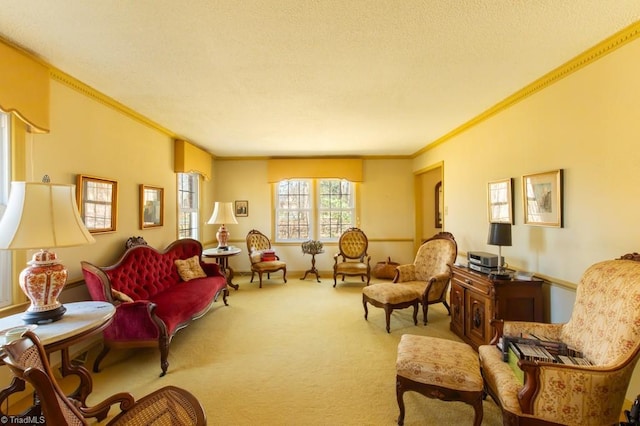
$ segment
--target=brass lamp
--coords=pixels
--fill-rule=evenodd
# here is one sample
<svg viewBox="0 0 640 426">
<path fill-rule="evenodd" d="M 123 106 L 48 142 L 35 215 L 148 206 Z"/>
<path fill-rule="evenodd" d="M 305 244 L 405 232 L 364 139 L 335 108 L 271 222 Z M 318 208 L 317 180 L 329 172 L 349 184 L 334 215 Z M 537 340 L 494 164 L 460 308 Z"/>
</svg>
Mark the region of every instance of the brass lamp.
<svg viewBox="0 0 640 426">
<path fill-rule="evenodd" d="M 75 185 L 51 184 L 46 175 L 42 182 L 12 182 L 7 208 L 0 221 L 0 249 L 10 250 L 39 249 L 28 263 L 28 267 L 21 272 L 19 278 L 20 286 L 31 302 L 23 317 L 24 321 L 29 324 L 53 322 L 62 318 L 66 309 L 57 299 L 66 283 L 68 274 L 66 269 L 57 258 L 57 254 L 47 249 L 81 245 L 96 242 L 84 225 L 78 211 L 75 196 Z"/>
<path fill-rule="evenodd" d="M 511 223 L 491 223 L 490 225 L 487 244 L 498 246 L 498 268 L 496 272 L 491 274 L 494 278 L 501 279 L 506 279 L 510 278 L 509 274 L 505 273 L 504 266 L 504 260 L 501 254 L 501 246 L 512 246 Z"/>
<path fill-rule="evenodd" d="M 234 214 L 233 207 L 233 203 L 229 202 L 215 202 L 213 213 L 207 223 L 210 224 L 219 224 L 221 225 L 216 234 L 216 237 L 218 241 L 218 250 L 228 250 L 228 239 L 230 235 L 225 226 L 225 224 L 236 224 L 238 223 Z"/>
</svg>

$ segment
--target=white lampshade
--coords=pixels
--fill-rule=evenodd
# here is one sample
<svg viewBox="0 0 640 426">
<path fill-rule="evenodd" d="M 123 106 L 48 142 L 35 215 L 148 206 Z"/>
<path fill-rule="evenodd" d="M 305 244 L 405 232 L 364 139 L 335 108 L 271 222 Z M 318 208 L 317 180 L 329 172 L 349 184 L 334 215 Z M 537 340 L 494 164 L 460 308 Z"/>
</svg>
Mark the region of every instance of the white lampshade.
<svg viewBox="0 0 640 426">
<path fill-rule="evenodd" d="M 35 249 L 76 246 L 96 242 L 85 226 L 79 214 L 75 197 L 75 185 L 69 185 L 33 182 L 12 182 L 7 208 L 0 222 L 0 249 Z"/>
<path fill-rule="evenodd" d="M 234 213 L 233 202 L 215 202 L 213 214 L 208 221 L 207 224 L 238 224 Z"/>
</svg>

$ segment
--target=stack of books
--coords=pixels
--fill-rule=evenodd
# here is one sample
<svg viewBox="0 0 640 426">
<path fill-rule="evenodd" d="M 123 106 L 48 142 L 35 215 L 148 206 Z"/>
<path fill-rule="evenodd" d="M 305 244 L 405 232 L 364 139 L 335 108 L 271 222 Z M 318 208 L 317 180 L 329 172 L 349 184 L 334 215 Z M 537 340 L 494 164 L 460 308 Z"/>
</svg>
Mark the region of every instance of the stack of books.
<svg viewBox="0 0 640 426">
<path fill-rule="evenodd" d="M 524 374 L 517 364 L 519 360 L 576 365 L 592 365 L 588 359 L 584 358 L 581 352 L 563 342 L 552 340 L 545 337 L 529 334 L 517 336 L 503 336 L 498 344 L 498 348 L 502 351 L 504 361 L 509 363 L 520 382 L 524 384 Z"/>
<path fill-rule="evenodd" d="M 277 260 L 277 258 L 274 250 L 270 249 L 267 249 L 262 251 L 261 257 L 261 261 L 265 262 L 266 261 L 273 261 Z"/>
</svg>

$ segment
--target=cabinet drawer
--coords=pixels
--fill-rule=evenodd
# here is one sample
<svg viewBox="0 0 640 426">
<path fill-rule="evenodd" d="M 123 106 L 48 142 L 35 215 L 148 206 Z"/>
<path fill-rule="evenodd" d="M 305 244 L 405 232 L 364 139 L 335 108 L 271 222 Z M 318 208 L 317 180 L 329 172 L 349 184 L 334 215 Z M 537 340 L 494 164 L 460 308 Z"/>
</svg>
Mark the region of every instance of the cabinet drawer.
<svg viewBox="0 0 640 426">
<path fill-rule="evenodd" d="M 453 282 L 454 282 L 461 286 L 469 289 L 474 290 L 486 295 L 490 294 L 492 283 L 488 280 L 472 276 L 471 275 L 454 273 L 453 278 Z"/>
</svg>

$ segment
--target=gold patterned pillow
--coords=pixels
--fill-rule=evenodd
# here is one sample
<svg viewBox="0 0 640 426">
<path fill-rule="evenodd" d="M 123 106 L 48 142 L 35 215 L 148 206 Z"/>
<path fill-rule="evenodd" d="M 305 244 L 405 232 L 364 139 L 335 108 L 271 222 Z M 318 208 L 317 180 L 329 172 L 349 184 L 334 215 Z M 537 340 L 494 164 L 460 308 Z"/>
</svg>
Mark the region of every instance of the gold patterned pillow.
<svg viewBox="0 0 640 426">
<path fill-rule="evenodd" d="M 176 259 L 174 262 L 177 267 L 178 272 L 183 281 L 188 281 L 197 278 L 202 278 L 207 276 L 200 265 L 199 255 L 198 257 L 197 255 L 190 258 L 184 260 L 180 259 Z"/>
</svg>

